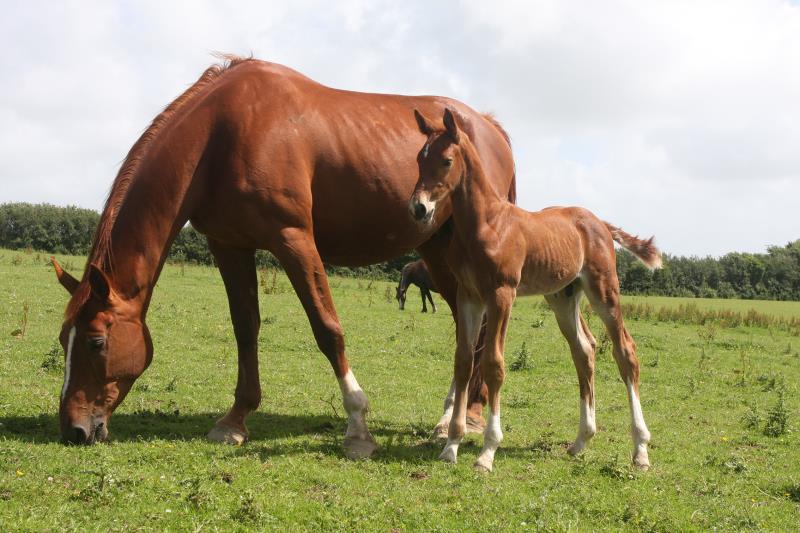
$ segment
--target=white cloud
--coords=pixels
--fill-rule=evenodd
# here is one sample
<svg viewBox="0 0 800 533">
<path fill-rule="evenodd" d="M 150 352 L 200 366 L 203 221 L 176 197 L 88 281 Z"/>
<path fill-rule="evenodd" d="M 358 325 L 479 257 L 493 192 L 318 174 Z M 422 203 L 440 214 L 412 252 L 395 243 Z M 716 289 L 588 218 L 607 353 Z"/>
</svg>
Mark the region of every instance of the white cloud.
<svg viewBox="0 0 800 533">
<path fill-rule="evenodd" d="M 551 204 L 581 204 L 633 232 L 656 235 L 665 250 L 675 253 L 720 254 L 732 250 L 756 250 L 800 237 L 795 205 L 800 195 L 800 7 L 776 0 L 669 2 L 621 0 L 599 3 L 547 0 L 535 2 L 319 2 L 208 2 L 68 3 L 21 2 L 7 6 L 0 27 L 2 82 L 0 92 L 0 201 L 45 201 L 99 208 L 120 161 L 146 124 L 212 61 L 208 51 L 254 52 L 257 57 L 284 63 L 328 85 L 356 90 L 450 95 L 478 109 L 494 111 L 513 136 L 518 167 L 520 204 L 532 210 Z"/>
</svg>

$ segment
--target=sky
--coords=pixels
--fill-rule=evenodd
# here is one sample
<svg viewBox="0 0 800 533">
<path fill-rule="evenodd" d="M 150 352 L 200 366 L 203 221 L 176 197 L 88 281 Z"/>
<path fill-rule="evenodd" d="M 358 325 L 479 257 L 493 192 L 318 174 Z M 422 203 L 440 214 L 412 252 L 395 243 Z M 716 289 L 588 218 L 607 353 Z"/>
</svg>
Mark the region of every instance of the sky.
<svg viewBox="0 0 800 533">
<path fill-rule="evenodd" d="M 360 91 L 446 95 L 495 114 L 511 135 L 516 161 L 519 205 L 531 211 L 551 205 L 580 205 L 634 234 L 653 235 L 665 253 L 716 257 L 731 251 L 761 252 L 800 237 L 800 3 L 787 0 L 643 0 L 401 1 L 363 0 L 313 1 L 68 1 L 52 2 L 0 0 L 0 72 L 0 202 L 43 202 L 100 209 L 122 159 L 152 118 L 214 62 L 213 51 L 243 54 L 287 65 L 329 86 Z"/>
</svg>

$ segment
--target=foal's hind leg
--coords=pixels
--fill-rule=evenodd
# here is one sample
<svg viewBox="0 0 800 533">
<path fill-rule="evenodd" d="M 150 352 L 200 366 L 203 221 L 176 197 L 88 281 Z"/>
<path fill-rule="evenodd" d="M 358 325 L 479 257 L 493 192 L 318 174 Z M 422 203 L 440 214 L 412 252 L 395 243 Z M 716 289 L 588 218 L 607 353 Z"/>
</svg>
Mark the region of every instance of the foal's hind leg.
<svg viewBox="0 0 800 533">
<path fill-rule="evenodd" d="M 631 430 L 633 442 L 633 462 L 637 467 L 645 469 L 650 466 L 647 445 L 650 440 L 650 433 L 645 423 L 639 397 L 639 373 L 640 367 L 636 352 L 636 345 L 625 327 L 620 307 L 619 286 L 617 278 L 615 274 L 607 279 L 599 278 L 589 280 L 586 291 L 592 306 L 606 326 L 610 338 L 613 344 L 613 354 L 621 376 L 626 386 L 631 414 Z"/>
<path fill-rule="evenodd" d="M 259 406 L 261 395 L 258 364 L 257 341 L 260 324 L 256 273 L 253 249 L 242 249 L 226 246 L 209 238 L 209 247 L 217 262 L 227 292 L 231 317 L 238 350 L 238 375 L 233 406 L 225 416 L 219 420 L 209 433 L 208 438 L 213 441 L 235 444 L 241 444 L 250 437 L 244 419 Z"/>
<path fill-rule="evenodd" d="M 422 313 L 427 313 L 426 298 L 425 293 L 425 289 L 421 287 L 420 290 L 421 297 L 422 301 Z"/>
<path fill-rule="evenodd" d="M 365 416 L 368 409 L 367 398 L 355 378 L 349 366 L 345 351 L 343 332 L 335 310 L 323 264 L 320 258 L 311 232 L 300 228 L 284 228 L 280 233 L 281 241 L 272 250 L 281 262 L 307 314 L 319 348 L 328 359 L 339 382 L 343 397 L 344 408 L 348 414 L 348 424 L 344 441 L 345 454 L 354 459 L 370 456 L 377 446 L 366 425 Z"/>
<path fill-rule="evenodd" d="M 596 432 L 594 390 L 595 342 L 593 337 L 580 312 L 580 303 L 582 292 L 579 283 L 575 283 L 558 293 L 545 297 L 554 312 L 560 329 L 569 344 L 572 357 L 578 376 L 580 395 L 580 422 L 576 439 L 568 449 L 568 454 L 575 455 L 580 453 Z"/>
</svg>

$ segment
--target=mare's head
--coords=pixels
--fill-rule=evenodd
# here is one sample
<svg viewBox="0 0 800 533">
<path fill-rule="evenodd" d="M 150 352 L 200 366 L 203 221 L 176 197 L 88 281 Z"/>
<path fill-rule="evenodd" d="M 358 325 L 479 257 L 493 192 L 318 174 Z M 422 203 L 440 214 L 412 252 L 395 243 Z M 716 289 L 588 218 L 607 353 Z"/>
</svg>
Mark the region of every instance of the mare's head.
<svg viewBox="0 0 800 533">
<path fill-rule="evenodd" d="M 404 310 L 404 305 L 406 300 L 406 296 L 407 288 L 403 289 L 401 284 L 396 287 L 396 300 L 398 301 L 400 310 Z"/>
<path fill-rule="evenodd" d="M 138 377 L 148 366 L 152 358 L 153 348 L 149 332 L 141 317 L 141 306 L 118 295 L 109 277 L 95 265 L 89 265 L 83 281 L 79 282 L 59 266 L 53 258 L 53 264 L 59 281 L 72 295 L 60 336 L 66 357 L 64 382 L 62 387 L 59 414 L 62 439 L 67 443 L 86 444 L 104 440 L 108 434 L 108 421 L 115 408 L 121 403 Z"/>
<path fill-rule="evenodd" d="M 409 203 L 409 209 L 412 217 L 421 225 L 431 225 L 438 202 L 449 196 L 461 181 L 465 168 L 465 163 L 460 151 L 460 144 L 464 136 L 456 124 L 454 115 L 449 109 L 445 109 L 443 118 L 444 128 L 434 126 L 431 121 L 416 110 L 414 112 L 420 131 L 429 137 L 417 157 L 419 172 L 419 178 Z"/>
</svg>

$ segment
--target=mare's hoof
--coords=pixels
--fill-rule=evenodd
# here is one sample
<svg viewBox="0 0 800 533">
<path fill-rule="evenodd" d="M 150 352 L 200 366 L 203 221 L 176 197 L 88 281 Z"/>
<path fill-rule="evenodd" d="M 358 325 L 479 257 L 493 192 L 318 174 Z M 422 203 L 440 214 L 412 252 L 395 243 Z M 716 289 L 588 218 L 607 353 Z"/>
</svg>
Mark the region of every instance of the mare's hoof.
<svg viewBox="0 0 800 533">
<path fill-rule="evenodd" d="M 477 417 L 468 414 L 466 418 L 466 433 L 476 433 L 481 434 L 485 431 L 486 424 L 485 420 L 481 417 Z"/>
<path fill-rule="evenodd" d="M 647 452 L 637 454 L 633 459 L 633 464 L 638 470 L 646 471 L 650 468 L 650 464 Z"/>
<path fill-rule="evenodd" d="M 349 437 L 345 437 L 343 445 L 344 447 L 345 456 L 349 459 L 356 460 L 369 458 L 377 448 L 377 444 L 372 436 L 368 434 L 367 438 Z"/>
<path fill-rule="evenodd" d="M 567 449 L 567 453 L 571 456 L 575 456 L 579 455 L 583 451 L 585 447 L 585 443 L 581 443 L 575 440 Z"/>
<path fill-rule="evenodd" d="M 431 436 L 431 440 L 444 440 L 448 438 L 449 424 L 440 424 L 435 427 Z"/>
<path fill-rule="evenodd" d="M 249 439 L 247 432 L 217 423 L 210 431 L 207 436 L 210 441 L 235 445 L 241 445 Z"/>
</svg>

